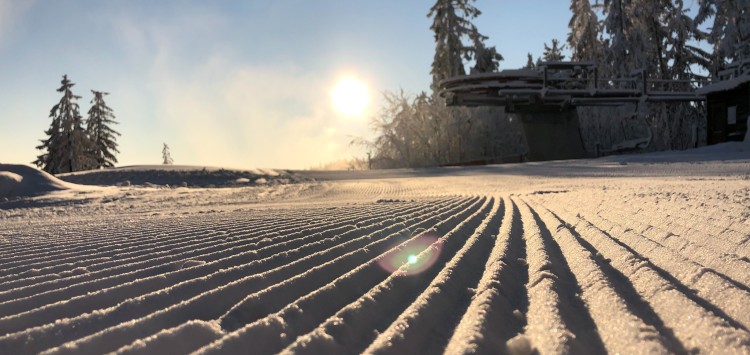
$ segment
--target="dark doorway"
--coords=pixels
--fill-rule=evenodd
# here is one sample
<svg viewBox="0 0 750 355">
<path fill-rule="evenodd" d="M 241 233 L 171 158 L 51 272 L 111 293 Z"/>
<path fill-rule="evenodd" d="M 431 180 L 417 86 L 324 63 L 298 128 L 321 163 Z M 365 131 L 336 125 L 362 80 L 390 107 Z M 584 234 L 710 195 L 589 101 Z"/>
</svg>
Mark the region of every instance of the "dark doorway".
<svg viewBox="0 0 750 355">
<path fill-rule="evenodd" d="M 708 129 L 709 134 L 708 137 L 708 144 L 715 144 L 725 142 L 727 135 L 727 111 L 726 104 L 722 102 L 720 103 L 716 102 L 711 105 L 711 115 L 709 116 Z"/>
</svg>

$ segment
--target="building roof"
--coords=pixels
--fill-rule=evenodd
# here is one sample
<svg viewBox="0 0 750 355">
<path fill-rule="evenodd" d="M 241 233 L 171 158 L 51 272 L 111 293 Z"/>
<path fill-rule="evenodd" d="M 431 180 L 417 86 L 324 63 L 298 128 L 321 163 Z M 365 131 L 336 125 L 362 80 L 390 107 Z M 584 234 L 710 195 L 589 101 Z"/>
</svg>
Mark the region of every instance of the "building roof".
<svg viewBox="0 0 750 355">
<path fill-rule="evenodd" d="M 706 95 L 714 93 L 732 90 L 736 88 L 745 83 L 750 82 L 750 73 L 746 73 L 742 75 L 732 78 L 733 79 L 719 81 L 705 86 L 695 91 L 700 95 Z"/>
</svg>

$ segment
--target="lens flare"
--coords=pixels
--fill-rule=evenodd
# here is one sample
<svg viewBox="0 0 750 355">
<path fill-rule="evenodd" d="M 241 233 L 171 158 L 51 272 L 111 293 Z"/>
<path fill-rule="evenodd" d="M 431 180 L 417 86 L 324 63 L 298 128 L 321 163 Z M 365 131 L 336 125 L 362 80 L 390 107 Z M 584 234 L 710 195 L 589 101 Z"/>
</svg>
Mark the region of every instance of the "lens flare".
<svg viewBox="0 0 750 355">
<path fill-rule="evenodd" d="M 405 271 L 406 275 L 413 275 L 418 274 L 430 268 L 437 260 L 442 248 L 442 242 L 439 238 L 427 234 L 423 234 L 413 238 L 404 244 L 396 245 L 378 261 L 379 265 L 388 272 L 392 273 L 401 268 Z"/>
</svg>

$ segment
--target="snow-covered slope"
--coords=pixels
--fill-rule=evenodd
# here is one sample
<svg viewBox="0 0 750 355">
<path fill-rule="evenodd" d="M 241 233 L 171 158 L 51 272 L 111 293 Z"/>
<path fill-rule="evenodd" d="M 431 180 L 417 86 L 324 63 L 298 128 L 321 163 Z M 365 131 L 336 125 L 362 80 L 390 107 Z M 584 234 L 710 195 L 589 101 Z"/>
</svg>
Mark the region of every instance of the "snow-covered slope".
<svg viewBox="0 0 750 355">
<path fill-rule="evenodd" d="M 259 183 L 278 182 L 284 183 L 297 182 L 297 178 L 282 170 L 264 169 L 247 169 L 243 170 L 212 167 L 180 165 L 137 165 L 109 169 L 85 171 L 57 175 L 60 179 L 70 182 L 89 185 L 160 185 L 200 187 L 220 187 L 250 185 Z"/>
<path fill-rule="evenodd" d="M 62 181 L 55 177 L 45 172 L 26 165 L 0 164 L 0 197 L 21 197 L 36 196 L 55 191 L 88 189 L 84 187 Z"/>
<path fill-rule="evenodd" d="M 115 352 L 119 354 L 189 353 L 207 354 L 268 353 L 533 353 L 750 353 L 750 188 L 750 156 L 738 156 L 727 162 L 724 151 L 695 158 L 667 154 L 670 158 L 624 156 L 592 160 L 470 168 L 335 173 L 297 172 L 328 181 L 207 189 L 122 187 L 103 196 L 66 205 L 0 204 L 0 354 L 66 354 Z"/>
</svg>

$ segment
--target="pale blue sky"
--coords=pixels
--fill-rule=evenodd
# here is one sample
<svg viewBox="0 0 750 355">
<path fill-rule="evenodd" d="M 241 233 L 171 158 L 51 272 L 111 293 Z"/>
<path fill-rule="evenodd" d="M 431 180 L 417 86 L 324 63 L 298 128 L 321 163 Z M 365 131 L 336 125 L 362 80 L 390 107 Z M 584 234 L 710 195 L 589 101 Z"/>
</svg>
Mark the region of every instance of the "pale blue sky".
<svg viewBox="0 0 750 355">
<path fill-rule="evenodd" d="M 0 163 L 30 163 L 39 152 L 35 148 L 50 123 L 49 110 L 60 99 L 56 90 L 64 73 L 74 82 L 83 116 L 88 111 L 92 89 L 110 92 L 106 102 L 115 110 L 120 130 L 118 165 L 159 164 L 162 141 L 170 145 L 176 164 L 240 167 L 304 168 L 361 154 L 348 144 L 352 135 L 370 136 L 368 121 L 341 117 L 331 107 L 328 93 L 338 78 L 350 74 L 367 83 L 374 101 L 365 114 L 374 116 L 378 109 L 379 91 L 404 89 L 409 94 L 429 89 L 429 72 L 434 46 L 426 15 L 434 0 L 386 0 L 372 1 L 336 0 L 188 1 L 47 1 L 0 0 Z M 538 57 L 546 41 L 566 38 L 570 14 L 568 0 L 480 0 L 475 5 L 484 13 L 475 23 L 505 58 L 500 69 L 521 67 L 525 63 L 527 51 Z"/>
</svg>

